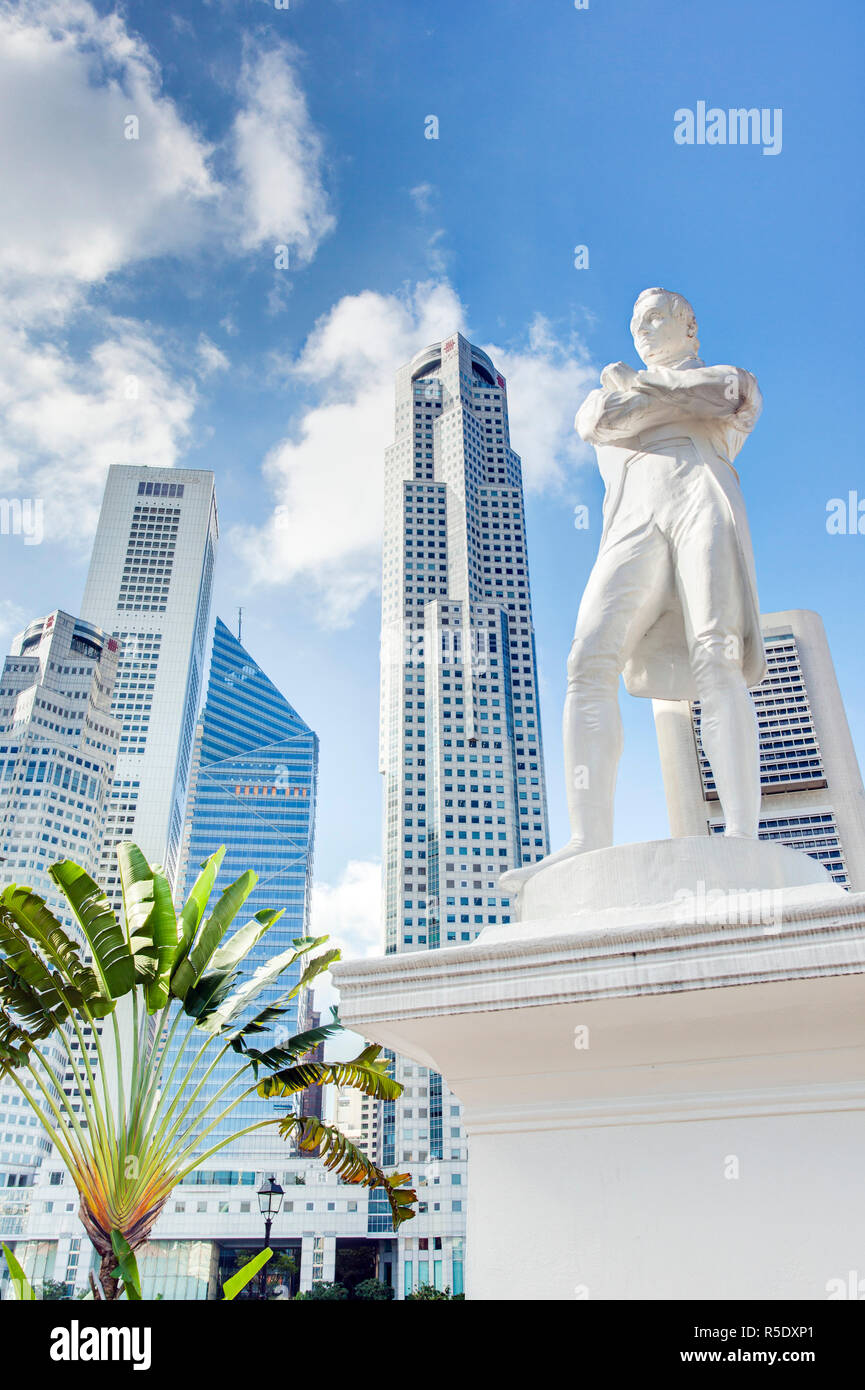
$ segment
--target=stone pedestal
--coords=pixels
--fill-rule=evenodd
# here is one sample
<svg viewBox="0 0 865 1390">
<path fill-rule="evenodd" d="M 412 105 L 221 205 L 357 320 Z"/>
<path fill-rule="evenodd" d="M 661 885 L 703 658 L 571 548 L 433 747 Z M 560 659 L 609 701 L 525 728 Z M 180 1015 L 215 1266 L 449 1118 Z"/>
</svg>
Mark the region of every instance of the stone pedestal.
<svg viewBox="0 0 865 1390">
<path fill-rule="evenodd" d="M 865 1206 L 861 1195 L 865 1140 L 865 895 L 844 893 L 809 859 L 783 847 L 702 837 L 603 850 L 545 871 L 558 877 L 558 891 L 540 875 L 523 890 L 523 908 L 547 913 L 485 931 L 472 945 L 343 964 L 335 968 L 345 1026 L 441 1072 L 463 1104 L 469 1149 L 467 1297 L 477 1299 L 825 1299 L 865 1278 Z"/>
</svg>

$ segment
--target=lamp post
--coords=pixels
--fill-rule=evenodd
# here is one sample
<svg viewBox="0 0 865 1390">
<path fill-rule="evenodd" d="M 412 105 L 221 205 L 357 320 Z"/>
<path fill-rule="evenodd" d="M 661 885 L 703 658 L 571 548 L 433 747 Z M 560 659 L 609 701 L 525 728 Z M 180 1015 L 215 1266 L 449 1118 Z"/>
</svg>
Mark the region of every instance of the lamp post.
<svg viewBox="0 0 865 1390">
<path fill-rule="evenodd" d="M 269 1245 L 272 1222 L 280 1211 L 284 1195 L 284 1189 L 276 1182 L 275 1177 L 271 1176 L 262 1183 L 257 1193 L 260 1210 L 265 1220 L 265 1236 L 263 1250 Z M 266 1281 L 266 1264 L 259 1273 L 258 1299 L 265 1299 Z"/>
</svg>

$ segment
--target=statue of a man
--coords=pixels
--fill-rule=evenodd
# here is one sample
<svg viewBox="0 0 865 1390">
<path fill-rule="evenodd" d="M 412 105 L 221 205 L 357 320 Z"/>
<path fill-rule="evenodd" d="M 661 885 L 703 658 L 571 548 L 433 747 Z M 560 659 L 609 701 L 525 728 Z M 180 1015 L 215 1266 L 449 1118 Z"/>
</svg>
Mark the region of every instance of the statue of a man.
<svg viewBox="0 0 865 1390">
<path fill-rule="evenodd" d="M 598 555 L 582 597 L 568 663 L 563 729 L 571 840 L 547 859 L 503 875 L 502 887 L 517 892 L 527 877 L 558 860 L 612 844 L 614 791 L 622 740 L 617 685 L 621 674 L 631 695 L 662 700 L 700 699 L 703 746 L 713 772 L 729 836 L 756 838 L 760 803 L 758 731 L 749 689 L 763 680 L 765 663 L 750 534 L 734 461 L 760 413 L 762 396 L 751 373 L 731 366 L 706 366 L 698 355 L 697 326 L 692 306 L 680 295 L 652 287 L 638 296 L 631 323 L 634 344 L 647 370 L 636 371 L 621 361 L 603 369 L 600 386 L 581 405 L 574 424 L 583 439 L 594 445 L 606 489 L 603 530 Z"/>
</svg>

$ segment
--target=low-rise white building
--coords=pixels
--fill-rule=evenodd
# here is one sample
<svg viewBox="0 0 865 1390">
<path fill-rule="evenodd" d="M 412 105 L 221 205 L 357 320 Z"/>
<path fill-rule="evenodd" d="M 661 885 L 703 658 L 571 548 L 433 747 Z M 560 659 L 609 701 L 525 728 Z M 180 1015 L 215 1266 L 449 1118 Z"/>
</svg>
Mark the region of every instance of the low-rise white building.
<svg viewBox="0 0 865 1390">
<path fill-rule="evenodd" d="M 292 1255 L 298 1274 L 269 1274 L 268 1296 L 283 1296 L 338 1277 L 341 1251 L 349 1248 L 369 1265 L 367 1275 L 391 1282 L 394 1244 L 392 1231 L 370 1234 L 370 1190 L 342 1182 L 316 1159 L 294 1159 L 287 1153 L 283 1167 L 263 1172 L 243 1164 L 230 1170 L 206 1167 L 193 1172 L 174 1191 L 154 1229 L 152 1240 L 138 1255 L 144 1297 L 199 1300 L 220 1298 L 223 1280 L 264 1244 L 264 1226 L 256 1193 L 263 1180 L 273 1176 L 285 1191 L 281 1209 L 273 1224 L 270 1243 L 276 1254 Z M 78 1192 L 57 1156 L 47 1159 L 35 1185 L 15 1193 L 20 1210 L 14 1220 L 0 1215 L 0 1238 L 10 1244 L 35 1286 L 50 1280 L 66 1285 L 71 1298 L 89 1288 L 89 1272 L 99 1265 L 78 1217 Z M 0 1295 L 5 1296 L 9 1273 L 3 1264 L 0 1268 Z"/>
</svg>

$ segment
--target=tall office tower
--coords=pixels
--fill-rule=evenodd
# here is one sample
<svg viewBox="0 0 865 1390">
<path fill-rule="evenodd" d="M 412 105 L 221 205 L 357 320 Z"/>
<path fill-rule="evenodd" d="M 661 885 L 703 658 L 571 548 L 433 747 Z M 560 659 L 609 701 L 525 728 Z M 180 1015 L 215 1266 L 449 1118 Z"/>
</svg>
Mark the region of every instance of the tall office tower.
<svg viewBox="0 0 865 1390">
<path fill-rule="evenodd" d="M 333 1097 L 333 1113 L 331 1118 L 343 1134 L 374 1162 L 380 1162 L 379 1132 L 380 1116 L 380 1107 L 375 1099 L 349 1087 L 333 1087 L 332 1091 Z"/>
<path fill-rule="evenodd" d="M 213 473 L 206 471 L 120 466 L 110 468 L 82 606 L 85 616 L 122 640 L 123 648 L 112 709 L 122 724 L 121 744 L 98 878 L 117 907 L 121 900 L 114 846 L 120 840 L 134 840 L 152 862 L 161 863 L 173 887 L 177 881 L 189 773 L 208 634 L 213 570 L 218 529 Z"/>
<path fill-rule="evenodd" d="M 211 899 L 249 868 L 260 876 L 238 919 L 238 926 L 266 907 L 284 909 L 284 915 L 265 934 L 243 964 L 244 977 L 276 955 L 288 949 L 295 938 L 308 935 L 313 856 L 319 739 L 221 620 L 217 619 L 206 700 L 197 733 L 184 840 L 180 900 L 185 900 L 204 861 L 222 844 L 227 848 Z M 265 1045 L 273 1045 L 284 1035 L 311 1027 L 308 991 L 304 991 L 262 1037 Z M 267 1117 L 267 1107 L 254 1096 L 235 1108 L 225 1125 L 215 1128 L 207 1142 Z M 245 1139 L 241 1147 L 247 1156 L 273 1152 L 285 1159 L 287 1146 L 271 1129 Z M 253 1014 L 282 996 L 300 978 L 300 966 L 256 997 Z M 216 1092 L 237 1069 L 237 1056 L 232 1052 L 212 1073 L 202 1092 L 202 1100 Z M 276 1111 L 288 1109 L 287 1103 L 278 1103 Z"/>
<path fill-rule="evenodd" d="M 510 922 L 510 903 L 497 884 L 503 870 L 543 857 L 548 850 L 548 826 L 520 462 L 510 447 L 505 380 L 487 355 L 458 334 L 425 349 L 396 374 L 395 442 L 386 450 L 380 768 L 384 776 L 384 924 L 386 952 L 424 950 L 472 941 L 486 924 Z M 399 1297 L 423 1282 L 442 1282 L 459 1291 L 462 1281 L 466 1147 L 458 1104 L 436 1072 L 394 1059 L 406 1092 L 399 1106 L 383 1103 L 382 1162 L 410 1168 L 420 1185 L 421 1213 L 382 1262 L 398 1261 L 393 1273 Z M 383 1233 L 390 1228 L 379 1194 L 370 1205 L 370 1230 Z"/>
<path fill-rule="evenodd" d="M 779 841 L 818 859 L 836 882 L 858 891 L 865 889 L 865 792 L 822 621 L 816 613 L 800 610 L 763 614 L 761 623 L 767 654 L 768 673 L 761 685 L 752 691 L 759 726 L 762 790 L 759 837 Z M 724 819 L 711 770 L 702 748 L 699 703 L 655 702 L 655 717 L 671 830 L 674 836 L 724 832 Z"/>
<path fill-rule="evenodd" d="M 320 1087 L 311 1087 L 301 1093 L 299 1105 L 300 1113 L 307 1117 L 323 1120 L 323 1107 L 324 1089 Z M 306 1011 L 306 1020 L 305 1027 L 309 1029 L 317 1029 L 321 1023 L 321 1012 L 308 1007 Z M 325 1044 L 322 1040 L 308 1054 L 305 1060 L 312 1062 L 325 1062 Z"/>
<path fill-rule="evenodd" d="M 3 883 L 27 886 L 46 900 L 72 936 L 80 938 L 78 926 L 46 871 L 58 859 L 71 858 L 93 875 L 97 867 L 105 812 L 114 774 L 120 735 L 119 724 L 110 709 L 118 663 L 118 642 L 93 625 L 59 610 L 30 623 L 14 640 L 4 666 L 0 691 L 0 857 Z M 29 1186 L 40 1163 L 51 1148 L 15 1085 L 0 1083 L 0 1186 Z M 49 1038 L 43 1045 L 60 1075 L 65 1071 L 66 1055 L 56 1041 Z M 0 1211 L 5 1235 L 12 1234 L 15 1221 L 6 1198 Z"/>
</svg>

